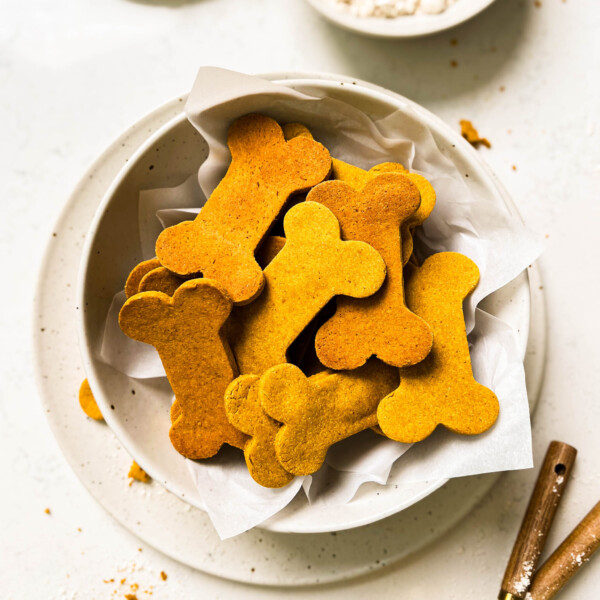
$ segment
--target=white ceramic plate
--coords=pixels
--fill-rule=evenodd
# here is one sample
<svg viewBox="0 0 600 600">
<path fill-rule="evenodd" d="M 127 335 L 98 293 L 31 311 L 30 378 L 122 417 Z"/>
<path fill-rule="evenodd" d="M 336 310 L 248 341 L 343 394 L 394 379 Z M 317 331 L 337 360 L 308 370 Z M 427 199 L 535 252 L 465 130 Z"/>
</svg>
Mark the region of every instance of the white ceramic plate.
<svg viewBox="0 0 600 600">
<path fill-rule="evenodd" d="M 138 192 L 143 189 L 178 185 L 199 168 L 207 153 L 207 146 L 181 113 L 149 138 L 131 158 L 113 182 L 95 216 L 83 252 L 82 269 L 79 281 L 80 336 L 86 372 L 101 410 L 108 424 L 124 447 L 149 474 L 176 495 L 198 508 L 203 506 L 183 459 L 172 447 L 166 433 L 170 425 L 169 413 L 171 394 L 169 386 L 157 388 L 154 382 L 132 380 L 97 359 L 104 321 L 114 293 L 121 289 L 130 269 L 144 258 L 139 253 L 137 224 Z M 353 501 L 342 507 L 312 507 L 301 496 L 263 526 L 276 531 L 307 533 L 341 530 L 368 524 L 405 509 L 443 486 L 444 480 L 383 487 L 372 484 L 363 486 Z M 467 186 L 508 203 L 509 209 L 513 207 L 473 149 L 458 135 L 427 111 L 405 99 L 359 83 L 349 86 L 340 79 L 286 79 L 286 85 L 300 89 L 316 88 L 357 106 L 374 118 L 395 110 L 415 109 L 431 130 L 442 151 L 457 164 Z M 521 346 L 525 355 L 529 325 L 530 300 L 527 274 L 523 274 L 488 301 L 494 312 L 521 332 Z"/>
<path fill-rule="evenodd" d="M 331 22 L 346 29 L 359 33 L 375 37 L 392 38 L 406 38 L 423 36 L 439 32 L 455 26 L 473 17 L 490 5 L 495 0 L 459 0 L 443 12 L 435 15 L 419 14 L 386 19 L 377 17 L 357 17 L 343 7 L 338 7 L 329 0 L 307 0 L 309 4 Z"/>
<path fill-rule="evenodd" d="M 42 263 L 35 301 L 34 336 L 35 368 L 42 404 L 50 426 L 66 459 L 85 487 L 111 515 L 136 536 L 171 557 L 199 570 L 230 579 L 256 584 L 295 586 L 344 580 L 382 568 L 414 553 L 443 534 L 471 511 L 498 479 L 499 473 L 451 480 L 439 490 L 402 512 L 367 526 L 332 534 L 282 534 L 256 529 L 224 542 L 219 540 L 205 512 L 195 509 L 156 483 L 128 487 L 126 475 L 131 459 L 107 426 L 84 417 L 76 399 L 76 392 L 84 374 L 78 347 L 75 314 L 77 310 L 74 282 L 77 276 L 83 240 L 99 203 L 120 169 L 149 135 L 181 112 L 184 99 L 180 97 L 141 119 L 115 140 L 83 175 L 57 222 Z M 532 308 L 525 366 L 529 399 L 532 408 L 537 400 L 543 378 L 545 350 L 545 322 L 543 293 L 536 266 L 528 270 Z M 351 80 L 320 74 L 308 74 L 310 78 Z M 364 86 L 387 95 L 394 95 L 363 81 Z M 276 73 L 269 77 L 274 80 L 286 79 L 286 74 Z"/>
</svg>

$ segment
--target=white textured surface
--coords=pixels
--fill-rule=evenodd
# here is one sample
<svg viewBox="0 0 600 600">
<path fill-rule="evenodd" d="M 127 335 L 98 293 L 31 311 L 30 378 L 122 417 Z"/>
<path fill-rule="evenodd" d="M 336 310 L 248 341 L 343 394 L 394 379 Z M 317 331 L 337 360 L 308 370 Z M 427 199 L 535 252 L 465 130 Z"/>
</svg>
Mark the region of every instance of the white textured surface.
<svg viewBox="0 0 600 600">
<path fill-rule="evenodd" d="M 538 463 L 550 438 L 558 438 L 577 445 L 581 455 L 548 544 L 553 548 L 600 497 L 598 466 L 597 336 L 600 326 L 595 293 L 599 288 L 597 231 L 600 224 L 600 160 L 597 141 L 599 48 L 594 35 L 600 26 L 600 14 L 596 0 L 544 0 L 538 9 L 531 1 L 501 0 L 466 25 L 437 37 L 408 42 L 389 42 L 358 38 L 326 24 L 301 0 L 221 0 L 132 2 L 127 0 L 31 1 L 26 5 L 2 0 L 0 31 L 0 124 L 0 167 L 4 216 L 1 235 L 5 288 L 0 325 L 3 336 L 0 357 L 4 385 L 0 400 L 0 469 L 5 480 L 0 502 L 0 578 L 6 598 L 109 598 L 116 585 L 102 579 L 137 581 L 141 591 L 155 585 L 153 598 L 277 598 L 282 593 L 224 582 L 192 571 L 143 546 L 102 511 L 79 484 L 61 456 L 45 422 L 32 378 L 29 339 L 30 304 L 40 256 L 62 204 L 86 166 L 120 131 L 146 111 L 190 87 L 198 64 L 212 64 L 255 72 L 285 69 L 328 70 L 364 78 L 405 94 L 458 127 L 458 118 L 469 118 L 493 144 L 491 151 L 481 150 L 514 197 L 529 224 L 550 237 L 542 263 L 549 311 L 549 361 L 545 388 L 534 426 L 535 457 Z M 494 597 L 535 476 L 533 472 L 507 474 L 474 512 L 439 544 L 372 576 L 319 589 L 319 598 L 367 597 L 421 599 L 425 597 L 474 598 Z M 563 597 L 589 599 L 600 586 L 599 559 L 587 566 Z M 288 593 L 289 597 L 315 596 L 315 589 Z M 158 577 L 161 569 L 170 575 L 164 584 Z"/>
</svg>

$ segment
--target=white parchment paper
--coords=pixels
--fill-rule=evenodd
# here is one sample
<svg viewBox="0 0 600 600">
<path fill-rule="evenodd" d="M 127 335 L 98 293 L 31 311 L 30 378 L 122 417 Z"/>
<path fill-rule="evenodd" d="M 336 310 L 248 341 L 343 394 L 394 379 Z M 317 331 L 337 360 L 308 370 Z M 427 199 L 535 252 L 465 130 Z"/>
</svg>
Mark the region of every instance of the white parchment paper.
<svg viewBox="0 0 600 600">
<path fill-rule="evenodd" d="M 425 441 L 413 446 L 399 444 L 366 431 L 331 448 L 323 468 L 311 477 L 298 478 L 281 490 L 267 490 L 250 479 L 240 452 L 227 451 L 206 462 L 187 461 L 198 491 L 221 538 L 230 537 L 254 527 L 285 507 L 302 487 L 311 504 L 339 505 L 350 502 L 363 482 L 375 482 L 382 485 L 447 478 L 532 467 L 531 432 L 523 366 L 516 332 L 507 324 L 476 307 L 483 298 L 509 282 L 535 260 L 541 251 L 540 241 L 495 197 L 473 194 L 463 181 L 463 174 L 441 151 L 427 127 L 409 104 L 374 122 L 350 104 L 326 96 L 322 89 L 304 93 L 259 78 L 214 68 L 201 68 L 185 108 L 188 118 L 210 145 L 210 154 L 198 172 L 176 188 L 142 191 L 139 206 L 140 243 L 145 259 L 154 256 L 154 244 L 160 229 L 194 217 L 225 172 L 231 158 L 226 143 L 227 130 L 233 119 L 251 112 L 265 113 L 281 122 L 301 122 L 308 126 L 316 139 L 324 143 L 332 155 L 364 168 L 386 161 L 400 162 L 412 171 L 425 175 L 436 190 L 438 204 L 418 235 L 417 248 L 421 257 L 440 251 L 459 251 L 474 260 L 481 272 L 480 284 L 464 305 L 475 379 L 495 391 L 500 401 L 500 418 L 490 431 L 475 437 L 458 436 L 440 428 Z M 125 294 L 116 294 L 107 319 L 100 358 L 129 376 L 140 378 L 165 376 L 154 348 L 129 339 L 118 329 L 117 316 Z"/>
</svg>

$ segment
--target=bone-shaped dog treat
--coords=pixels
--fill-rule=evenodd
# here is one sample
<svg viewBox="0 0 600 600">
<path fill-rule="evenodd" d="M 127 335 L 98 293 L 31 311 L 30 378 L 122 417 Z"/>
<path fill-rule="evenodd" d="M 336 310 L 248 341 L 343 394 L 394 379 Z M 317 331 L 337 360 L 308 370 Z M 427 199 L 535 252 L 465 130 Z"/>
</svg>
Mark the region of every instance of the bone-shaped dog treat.
<svg viewBox="0 0 600 600">
<path fill-rule="evenodd" d="M 402 225 L 402 236 L 403 244 L 402 248 L 403 264 L 407 264 L 412 254 L 413 248 L 413 238 L 412 234 L 415 228 L 421 225 L 429 216 L 435 206 L 436 198 L 435 191 L 427 179 L 421 175 L 404 171 L 402 174 L 408 178 L 418 187 L 421 197 L 421 202 L 419 207 Z M 378 174 L 394 172 L 399 172 L 398 163 L 383 163 L 374 167 L 369 170 L 370 174 Z"/>
<path fill-rule="evenodd" d="M 403 223 L 401 231 L 403 243 L 402 246 L 402 258 L 404 266 L 408 263 L 413 253 L 413 233 L 416 228 L 424 223 L 431 213 L 436 204 L 436 195 L 434 189 L 426 178 L 418 174 L 408 172 L 403 174 L 414 183 L 419 190 L 421 198 L 421 203 L 417 211 Z"/>
<path fill-rule="evenodd" d="M 419 206 L 420 196 L 417 187 L 403 175 L 395 173 L 385 173 L 370 181 L 359 194 L 346 183 L 339 181 L 326 182 L 313 189 L 306 199 L 326 205 L 339 220 L 343 239 L 367 242 L 379 251 L 386 264 L 387 272 L 386 280 L 378 292 L 368 299 L 341 297 L 336 299 L 337 307 L 336 313 L 318 331 L 315 344 L 318 358 L 326 366 L 333 369 L 354 369 L 364 364 L 372 356 L 398 368 L 418 363 L 426 357 L 432 346 L 432 332 L 426 322 L 407 309 L 404 299 L 403 270 L 401 255 L 401 224 L 411 216 Z"/>
<path fill-rule="evenodd" d="M 243 304 L 249 302 L 259 294 L 264 284 L 262 272 L 254 257 L 254 252 L 292 194 L 309 189 L 327 177 L 332 166 L 328 151 L 320 144 L 303 136 L 286 142 L 280 127 L 274 120 L 264 116 L 254 114 L 239 118 L 230 128 L 227 141 L 233 158 L 229 169 L 194 221 L 189 221 L 164 229 L 156 243 L 157 256 L 163 266 L 181 276 L 202 273 L 205 278 L 214 278 L 224 287 L 234 303 Z"/>
<path fill-rule="evenodd" d="M 482 433 L 491 427 L 497 419 L 499 408 L 497 397 L 492 391 L 475 381 L 473 376 L 462 307 L 463 301 L 475 288 L 479 280 L 479 269 L 470 259 L 458 253 L 447 252 L 433 255 L 419 268 L 408 267 L 413 273 L 407 278 L 406 297 L 408 306 L 431 325 L 434 335 L 433 347 L 430 355 L 421 364 L 400 370 L 400 386 L 380 403 L 378 411 L 379 424 L 385 435 L 400 442 L 411 443 L 425 439 L 440 424 L 457 433 L 472 435 Z"/>
<path fill-rule="evenodd" d="M 144 276 L 139 283 L 138 292 L 153 291 L 161 292 L 166 294 L 172 296 L 175 292 L 186 280 L 176 275 L 164 267 L 159 267 L 152 270 L 145 275 Z"/>
<path fill-rule="evenodd" d="M 288 484 L 295 477 L 282 467 L 277 458 L 274 444 L 276 435 L 280 428 L 280 424 L 269 417 L 261 408 L 258 397 L 258 389 L 259 377 L 255 375 L 241 375 L 230 384 L 225 393 L 225 408 L 228 419 L 236 428 L 250 436 L 244 447 L 244 454 L 249 472 L 255 481 L 264 487 L 279 488 Z"/>
<path fill-rule="evenodd" d="M 369 171 L 367 171 L 336 158 L 332 158 L 332 170 L 331 177 L 332 179 L 344 181 L 359 191 L 372 179 L 380 172 L 404 172 L 406 171 L 403 165 L 399 163 L 388 162 L 377 165 Z M 298 137 L 302 137 L 314 139 L 309 129 L 301 123 L 290 123 L 283 126 L 283 132 L 286 139 L 289 140 Z"/>
<path fill-rule="evenodd" d="M 232 304 L 223 288 L 215 280 L 195 279 L 181 285 L 172 298 L 160 292 L 143 292 L 128 299 L 119 313 L 119 323 L 123 331 L 133 339 L 153 345 L 157 349 L 176 397 L 171 414 L 174 419 L 170 432 L 170 439 L 176 450 L 188 458 L 196 459 L 212 457 L 226 443 L 242 449 L 247 437 L 233 427 L 226 418 L 223 395 L 228 385 L 237 375 L 233 357 L 221 333 L 221 329 L 230 312 Z"/>
<path fill-rule="evenodd" d="M 401 173 L 409 178 L 419 189 L 421 196 L 421 204 L 415 213 L 402 224 L 402 250 L 403 264 L 407 264 L 413 252 L 413 232 L 416 227 L 422 225 L 431 213 L 435 205 L 436 199 L 435 191 L 425 177 L 415 173 L 409 173 L 402 164 L 394 162 L 387 162 L 376 165 L 367 171 L 334 158 L 332 158 L 332 179 L 343 181 L 349 184 L 357 191 L 361 191 L 368 182 L 378 175 L 385 173 Z M 310 131 L 304 125 L 297 123 L 291 123 L 283 127 L 285 138 L 290 139 L 298 136 L 307 137 L 313 139 Z"/>
<path fill-rule="evenodd" d="M 153 270 L 161 266 L 157 258 L 153 258 L 142 262 L 135 266 L 128 276 L 125 285 L 125 293 L 127 298 L 128 298 L 138 293 L 140 283 L 144 276 Z"/>
<path fill-rule="evenodd" d="M 268 368 L 286 361 L 286 353 L 290 345 L 331 298 L 340 294 L 363 298 L 375 293 L 385 279 L 385 264 L 378 252 L 366 243 L 341 240 L 339 223 L 331 211 L 324 206 L 313 202 L 303 202 L 290 209 L 283 220 L 287 243 L 264 271 L 266 286 L 260 297 L 251 304 L 237 308 L 232 316 L 234 324 L 227 332 L 241 374 L 261 374 Z"/>
<path fill-rule="evenodd" d="M 277 458 L 285 470 L 296 475 L 309 475 L 320 468 L 331 445 L 377 424 L 377 406 L 380 400 L 398 385 L 398 370 L 376 360 L 371 360 L 360 369 L 307 378 L 298 367 L 290 364 L 279 365 L 266 371 L 261 378 L 259 386 L 259 399 L 266 413 L 283 424 L 277 433 L 275 443 Z"/>
</svg>

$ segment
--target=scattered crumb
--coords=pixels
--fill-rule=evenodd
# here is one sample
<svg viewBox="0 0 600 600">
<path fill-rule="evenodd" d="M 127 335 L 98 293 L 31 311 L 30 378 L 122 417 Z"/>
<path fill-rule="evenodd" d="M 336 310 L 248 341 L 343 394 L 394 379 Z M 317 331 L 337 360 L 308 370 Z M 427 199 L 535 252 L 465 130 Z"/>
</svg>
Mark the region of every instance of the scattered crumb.
<svg viewBox="0 0 600 600">
<path fill-rule="evenodd" d="M 143 597 L 153 596 L 154 585 L 150 581 L 154 582 L 159 575 L 158 571 L 156 571 L 143 564 L 139 564 L 137 560 L 117 567 L 118 576 L 102 580 L 107 584 L 113 583 L 113 587 L 110 598 L 121 598 L 138 600 L 142 594 L 147 595 Z"/>
<path fill-rule="evenodd" d="M 144 550 L 142 548 L 138 548 L 138 552 L 142 552 Z"/>
<path fill-rule="evenodd" d="M 512 165 L 512 170 L 514 171 L 518 170 L 517 169 L 516 165 Z"/>
<path fill-rule="evenodd" d="M 491 148 L 491 143 L 485 138 L 480 137 L 478 132 L 473 126 L 471 122 L 467 120 L 460 120 L 461 130 L 461 135 L 472 145 L 477 148 L 482 144 L 488 148 Z"/>
<path fill-rule="evenodd" d="M 451 67 L 456 67 L 458 66 L 458 62 L 455 60 L 451 60 L 450 63 Z"/>
<path fill-rule="evenodd" d="M 45 508 L 44 513 L 48 515 L 52 514 L 51 513 L 51 510 L 49 508 Z"/>
<path fill-rule="evenodd" d="M 507 132 L 507 134 L 512 134 L 512 130 L 510 129 L 508 129 Z"/>
<path fill-rule="evenodd" d="M 151 479 L 149 475 L 134 461 L 133 461 L 132 465 L 127 476 L 132 479 L 129 483 L 130 487 L 135 479 L 136 480 L 145 483 L 150 483 Z"/>
<path fill-rule="evenodd" d="M 497 49 L 495 46 L 492 46 L 490 49 L 491 52 L 494 53 L 498 50 Z"/>
<path fill-rule="evenodd" d="M 499 89 L 500 92 L 504 92 L 505 90 L 505 86 L 500 86 Z"/>
<path fill-rule="evenodd" d="M 538 8 L 539 8 L 543 5 L 542 4 L 541 0 L 534 0 L 534 5 Z"/>
<path fill-rule="evenodd" d="M 80 527 L 78 527 L 77 530 L 78 532 L 82 532 L 82 528 Z"/>
<path fill-rule="evenodd" d="M 95 400 L 87 379 L 84 379 L 79 390 L 79 402 L 82 409 L 86 415 L 95 420 L 102 421 L 103 417 Z"/>
<path fill-rule="evenodd" d="M 163 571 L 160 572 L 160 577 L 162 581 L 166 581 L 168 577 L 166 573 Z"/>
<path fill-rule="evenodd" d="M 450 45 L 453 46 L 457 46 L 458 44 L 458 39 L 454 38 L 453 37 L 450 41 Z"/>
<path fill-rule="evenodd" d="M 549 234 L 545 234 L 545 238 L 549 238 L 551 236 Z"/>
</svg>

